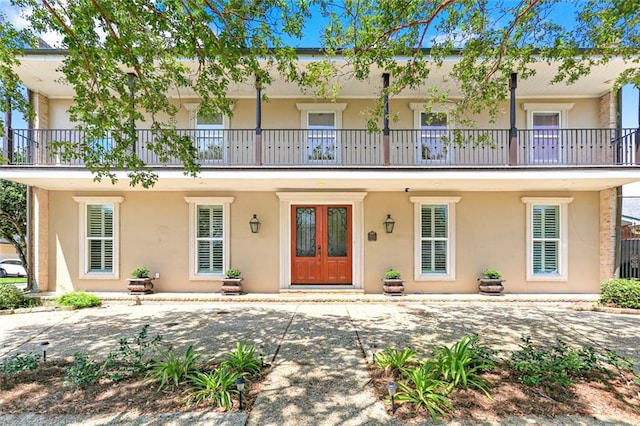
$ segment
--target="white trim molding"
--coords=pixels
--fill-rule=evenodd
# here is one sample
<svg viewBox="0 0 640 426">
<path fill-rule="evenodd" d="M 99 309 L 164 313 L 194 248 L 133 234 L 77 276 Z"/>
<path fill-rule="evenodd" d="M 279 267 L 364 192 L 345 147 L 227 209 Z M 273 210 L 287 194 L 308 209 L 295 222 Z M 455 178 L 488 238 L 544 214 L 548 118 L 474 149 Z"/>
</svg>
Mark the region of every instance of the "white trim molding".
<svg viewBox="0 0 640 426">
<path fill-rule="evenodd" d="M 185 202 L 189 203 L 189 280 L 221 280 L 224 276 L 224 272 L 229 268 L 230 262 L 230 204 L 234 201 L 234 197 L 184 197 Z M 210 206 L 215 205 L 222 206 L 223 216 L 223 265 L 221 273 L 217 274 L 206 274 L 198 273 L 197 262 L 196 234 L 197 212 L 197 206 L 204 205 Z"/>
<path fill-rule="evenodd" d="M 280 210 L 279 214 L 280 228 L 280 241 L 279 248 L 280 268 L 279 285 L 280 289 L 289 289 L 291 285 L 291 239 L 292 235 L 291 224 L 291 205 L 320 205 L 339 204 L 352 206 L 352 284 L 354 289 L 364 289 L 364 240 L 365 236 L 364 225 L 364 199 L 368 192 L 334 192 L 330 193 L 316 192 L 275 192 L 280 200 Z"/>
<path fill-rule="evenodd" d="M 454 281 L 456 276 L 456 214 L 455 207 L 462 197 L 458 196 L 438 196 L 432 197 L 414 196 L 409 198 L 414 205 L 414 277 L 415 281 Z M 447 272 L 443 274 L 423 274 L 421 268 L 421 253 L 422 249 L 421 238 L 421 210 L 423 205 L 447 205 L 447 229 L 448 233 L 447 238 L 448 243 L 447 258 Z"/>
<path fill-rule="evenodd" d="M 73 196 L 72 199 L 79 204 L 79 215 L 78 219 L 79 229 L 79 243 L 78 247 L 79 255 L 79 279 L 97 279 L 114 280 L 119 279 L 119 267 L 120 261 L 119 256 L 120 236 L 119 238 L 120 217 L 119 206 L 124 201 L 124 197 L 120 196 Z M 113 205 L 113 222 L 112 227 L 113 239 L 112 258 L 113 270 L 110 272 L 89 272 L 88 264 L 87 231 L 87 205 Z"/>
<path fill-rule="evenodd" d="M 538 112 L 560 112 L 560 128 L 564 129 L 568 128 L 568 113 L 575 105 L 575 103 L 555 103 L 551 102 L 547 103 L 528 103 L 526 102 L 522 104 L 522 109 L 526 111 L 527 123 L 527 128 L 531 130 L 533 121 L 533 113 Z"/>
<path fill-rule="evenodd" d="M 526 277 L 527 281 L 568 281 L 568 205 L 575 199 L 572 197 L 522 197 L 521 200 L 526 206 Z M 560 230 L 559 235 L 558 260 L 558 269 L 557 273 L 535 274 L 533 271 L 533 207 L 538 205 L 551 206 L 558 206 L 560 215 L 559 220 L 559 224 Z"/>
</svg>

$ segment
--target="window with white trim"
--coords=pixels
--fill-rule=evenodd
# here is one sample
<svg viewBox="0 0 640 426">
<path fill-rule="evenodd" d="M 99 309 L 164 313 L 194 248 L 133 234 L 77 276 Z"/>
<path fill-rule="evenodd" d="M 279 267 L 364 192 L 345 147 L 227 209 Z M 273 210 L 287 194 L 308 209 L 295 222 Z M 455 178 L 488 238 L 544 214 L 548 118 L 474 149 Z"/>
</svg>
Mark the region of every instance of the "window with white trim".
<svg viewBox="0 0 640 426">
<path fill-rule="evenodd" d="M 225 158 L 225 148 L 223 116 L 221 113 L 205 115 L 198 112 L 196 122 L 196 142 L 199 160 L 207 162 L 222 162 Z"/>
<path fill-rule="evenodd" d="M 419 157 L 420 161 L 443 161 L 447 159 L 447 148 L 445 141 L 448 134 L 448 117 L 446 113 L 421 112 L 420 117 L 420 134 Z"/>
<path fill-rule="evenodd" d="M 185 201 L 190 205 L 190 279 L 204 279 L 221 278 L 229 267 L 229 207 L 233 197 L 185 197 Z"/>
<path fill-rule="evenodd" d="M 563 134 L 560 130 L 568 128 L 568 118 L 569 112 L 573 107 L 575 103 L 523 103 L 522 106 L 527 113 L 527 126 L 530 132 L 524 143 L 528 146 L 527 153 L 529 163 L 541 163 L 546 164 L 566 161 L 566 141 L 563 141 Z"/>
<path fill-rule="evenodd" d="M 570 198 L 547 198 L 525 197 L 521 199 L 527 206 L 527 279 L 536 281 L 559 280 L 567 280 L 568 246 L 567 213 L 567 206 L 574 199 Z"/>
<path fill-rule="evenodd" d="M 119 204 L 123 201 L 123 197 L 74 197 L 75 201 L 79 203 L 79 221 L 80 225 L 79 234 L 80 239 L 79 244 L 79 263 L 80 267 L 79 276 L 85 279 L 119 279 Z"/>
<path fill-rule="evenodd" d="M 301 114 L 301 128 L 306 129 L 306 134 L 304 135 L 306 148 L 303 153 L 303 162 L 308 163 L 339 163 L 341 160 L 340 156 L 341 152 L 340 133 L 339 131 L 342 127 L 342 112 L 346 107 L 346 103 L 297 103 L 296 105 Z"/>
<path fill-rule="evenodd" d="M 455 206 L 461 197 L 409 197 L 414 204 L 415 218 L 415 280 L 455 280 Z"/>
</svg>

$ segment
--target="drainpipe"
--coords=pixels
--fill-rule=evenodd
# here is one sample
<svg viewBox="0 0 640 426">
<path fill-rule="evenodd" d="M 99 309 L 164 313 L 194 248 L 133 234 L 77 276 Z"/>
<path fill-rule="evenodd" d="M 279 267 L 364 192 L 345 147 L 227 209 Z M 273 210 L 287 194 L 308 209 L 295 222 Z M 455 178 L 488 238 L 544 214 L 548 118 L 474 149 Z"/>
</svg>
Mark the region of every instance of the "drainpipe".
<svg viewBox="0 0 640 426">
<path fill-rule="evenodd" d="M 390 140 L 389 117 L 389 107 L 388 90 L 390 79 L 390 73 L 383 73 L 383 94 L 384 98 L 383 100 L 384 104 L 383 121 L 383 140 L 384 162 L 385 167 L 390 165 Z"/>
<path fill-rule="evenodd" d="M 262 165 L 262 138 L 261 115 L 261 93 L 262 89 L 260 80 L 259 76 L 256 76 L 256 81 L 255 85 L 256 91 L 256 117 L 255 140 L 255 165 Z"/>
<path fill-rule="evenodd" d="M 510 135 L 509 144 L 509 165 L 512 166 L 517 165 L 517 152 L 518 144 L 516 122 L 516 99 L 517 77 L 517 73 L 511 73 L 509 85 L 510 93 L 510 126 L 509 137 Z"/>
</svg>

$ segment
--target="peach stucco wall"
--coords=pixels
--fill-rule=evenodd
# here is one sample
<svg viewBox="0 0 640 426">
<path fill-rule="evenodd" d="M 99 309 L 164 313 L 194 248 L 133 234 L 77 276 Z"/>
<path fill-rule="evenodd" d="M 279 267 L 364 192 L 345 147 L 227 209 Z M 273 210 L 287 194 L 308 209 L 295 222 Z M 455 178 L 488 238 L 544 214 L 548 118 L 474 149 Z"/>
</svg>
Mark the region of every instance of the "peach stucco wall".
<svg viewBox="0 0 640 426">
<path fill-rule="evenodd" d="M 408 293 L 476 293 L 476 279 L 482 270 L 489 267 L 501 270 L 506 278 L 506 291 L 512 293 L 591 293 L 599 291 L 599 194 L 595 192 L 558 193 L 494 192 L 427 193 L 423 192 L 369 192 L 364 200 L 364 290 L 368 293 L 381 293 L 381 275 L 389 268 L 399 269 L 407 280 L 406 287 Z M 190 281 L 188 267 L 189 231 L 189 209 L 184 196 L 235 197 L 230 209 L 230 265 L 242 270 L 246 292 L 279 292 L 279 205 L 277 194 L 270 192 L 173 192 L 136 191 L 103 194 L 51 191 L 49 201 L 50 254 L 49 263 L 50 289 L 60 291 L 79 289 L 99 291 L 125 291 L 125 279 L 134 267 L 144 265 L 162 276 L 155 284 L 159 292 L 217 292 L 220 288 L 220 281 Z M 569 246 L 569 282 L 526 282 L 526 208 L 520 199 L 524 197 L 574 197 L 568 208 Z M 461 196 L 456 208 L 456 281 L 414 281 L 414 206 L 409 196 Z M 120 278 L 116 280 L 93 280 L 79 279 L 78 205 L 71 197 L 85 195 L 124 196 L 120 209 Z M 251 234 L 248 222 L 254 212 L 261 219 L 262 226 L 258 234 Z M 382 221 L 390 213 L 396 222 L 394 233 L 384 233 Z M 377 232 L 377 241 L 366 241 L 368 231 Z"/>
<path fill-rule="evenodd" d="M 292 99 L 274 99 L 262 103 L 262 127 L 266 129 L 294 129 L 301 128 L 301 112 L 296 108 L 296 103 L 315 103 L 313 99 L 306 98 Z M 590 99 L 561 99 L 556 102 L 575 104 L 568 113 L 567 124 L 569 128 L 595 128 L 600 127 L 599 114 L 600 110 L 598 97 Z M 366 118 L 361 112 L 374 106 L 374 100 L 358 99 L 337 99 L 341 103 L 347 103 L 343 115 L 343 129 L 361 129 L 366 127 Z M 418 99 L 390 99 L 390 112 L 392 119 L 390 125 L 391 129 L 414 129 L 414 112 L 410 107 L 411 102 L 424 102 Z M 237 99 L 229 123 L 231 129 L 255 129 L 255 99 Z M 73 101 L 66 99 L 49 99 L 49 128 L 60 129 L 71 128 L 75 125 L 69 119 L 68 110 Z M 509 127 L 509 102 L 504 102 L 499 106 L 495 124 L 490 123 L 488 113 L 473 118 L 477 128 L 500 128 L 504 129 Z M 522 107 L 523 103 L 536 103 L 553 104 L 556 100 L 542 99 L 518 99 L 516 111 L 516 126 L 521 129 L 527 128 L 527 115 Z M 194 99 L 186 99 L 172 102 L 179 107 L 175 122 L 179 128 L 189 128 L 189 113 L 182 104 L 199 102 Z M 148 124 L 140 122 L 138 128 L 147 128 Z"/>
</svg>

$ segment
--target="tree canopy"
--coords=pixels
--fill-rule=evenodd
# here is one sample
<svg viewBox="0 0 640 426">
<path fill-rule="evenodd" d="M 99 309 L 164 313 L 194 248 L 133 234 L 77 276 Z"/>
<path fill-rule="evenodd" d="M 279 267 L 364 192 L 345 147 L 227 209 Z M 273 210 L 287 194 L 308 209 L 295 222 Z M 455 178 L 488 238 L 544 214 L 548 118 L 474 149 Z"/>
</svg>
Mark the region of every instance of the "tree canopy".
<svg viewBox="0 0 640 426">
<path fill-rule="evenodd" d="M 331 99 L 341 96 L 334 77 L 347 70 L 355 79 L 368 79 L 372 65 L 392 74 L 389 96 L 423 85 L 430 72 L 454 54 L 458 59 L 450 76 L 457 88 L 456 109 L 467 112 L 488 111 L 495 115 L 497 104 L 507 97 L 509 75 L 516 71 L 523 80 L 535 73 L 530 64 L 542 61 L 560 62 L 554 82 L 569 84 L 589 73 L 591 68 L 619 58 L 629 61 L 630 67 L 616 79 L 616 84 L 634 83 L 640 87 L 640 0 L 577 0 L 570 2 L 555 0 L 387 0 L 383 1 L 353 0 L 334 2 L 323 0 L 153 0 L 76 0 L 13 0 L 16 6 L 28 12 L 28 28 L 18 29 L 4 16 L 0 16 L 0 110 L 10 104 L 26 112 L 25 96 L 17 92 L 19 78 L 13 69 L 24 47 L 34 46 L 36 34 L 51 32 L 60 34 L 66 55 L 62 68 L 66 81 L 75 89 L 75 101 L 70 110 L 71 119 L 96 138 L 110 130 L 117 143 L 112 151 L 86 142 L 59 146 L 64 158 L 81 158 L 97 178 L 114 177 L 113 169 L 129 169 L 133 184 L 152 185 L 156 177 L 130 149 L 136 135 L 132 123 L 146 121 L 145 127 L 163 131 L 148 147 L 162 159 L 179 158 L 187 174 L 197 174 L 199 167 L 191 140 L 177 133 L 173 119 L 178 111 L 165 94 L 170 90 L 189 92 L 201 98 L 201 112 L 232 114 L 228 88 L 234 82 L 256 82 L 267 88 L 271 81 L 269 69 L 320 97 Z M 325 55 L 298 68 L 295 48 L 310 30 L 318 34 L 317 41 Z M 451 95 L 437 87 L 429 88 L 429 101 L 444 100 Z M 368 112 L 373 122 L 383 114 L 382 90 L 375 106 Z M 338 54 L 344 61 L 340 67 L 333 59 Z"/>
</svg>

